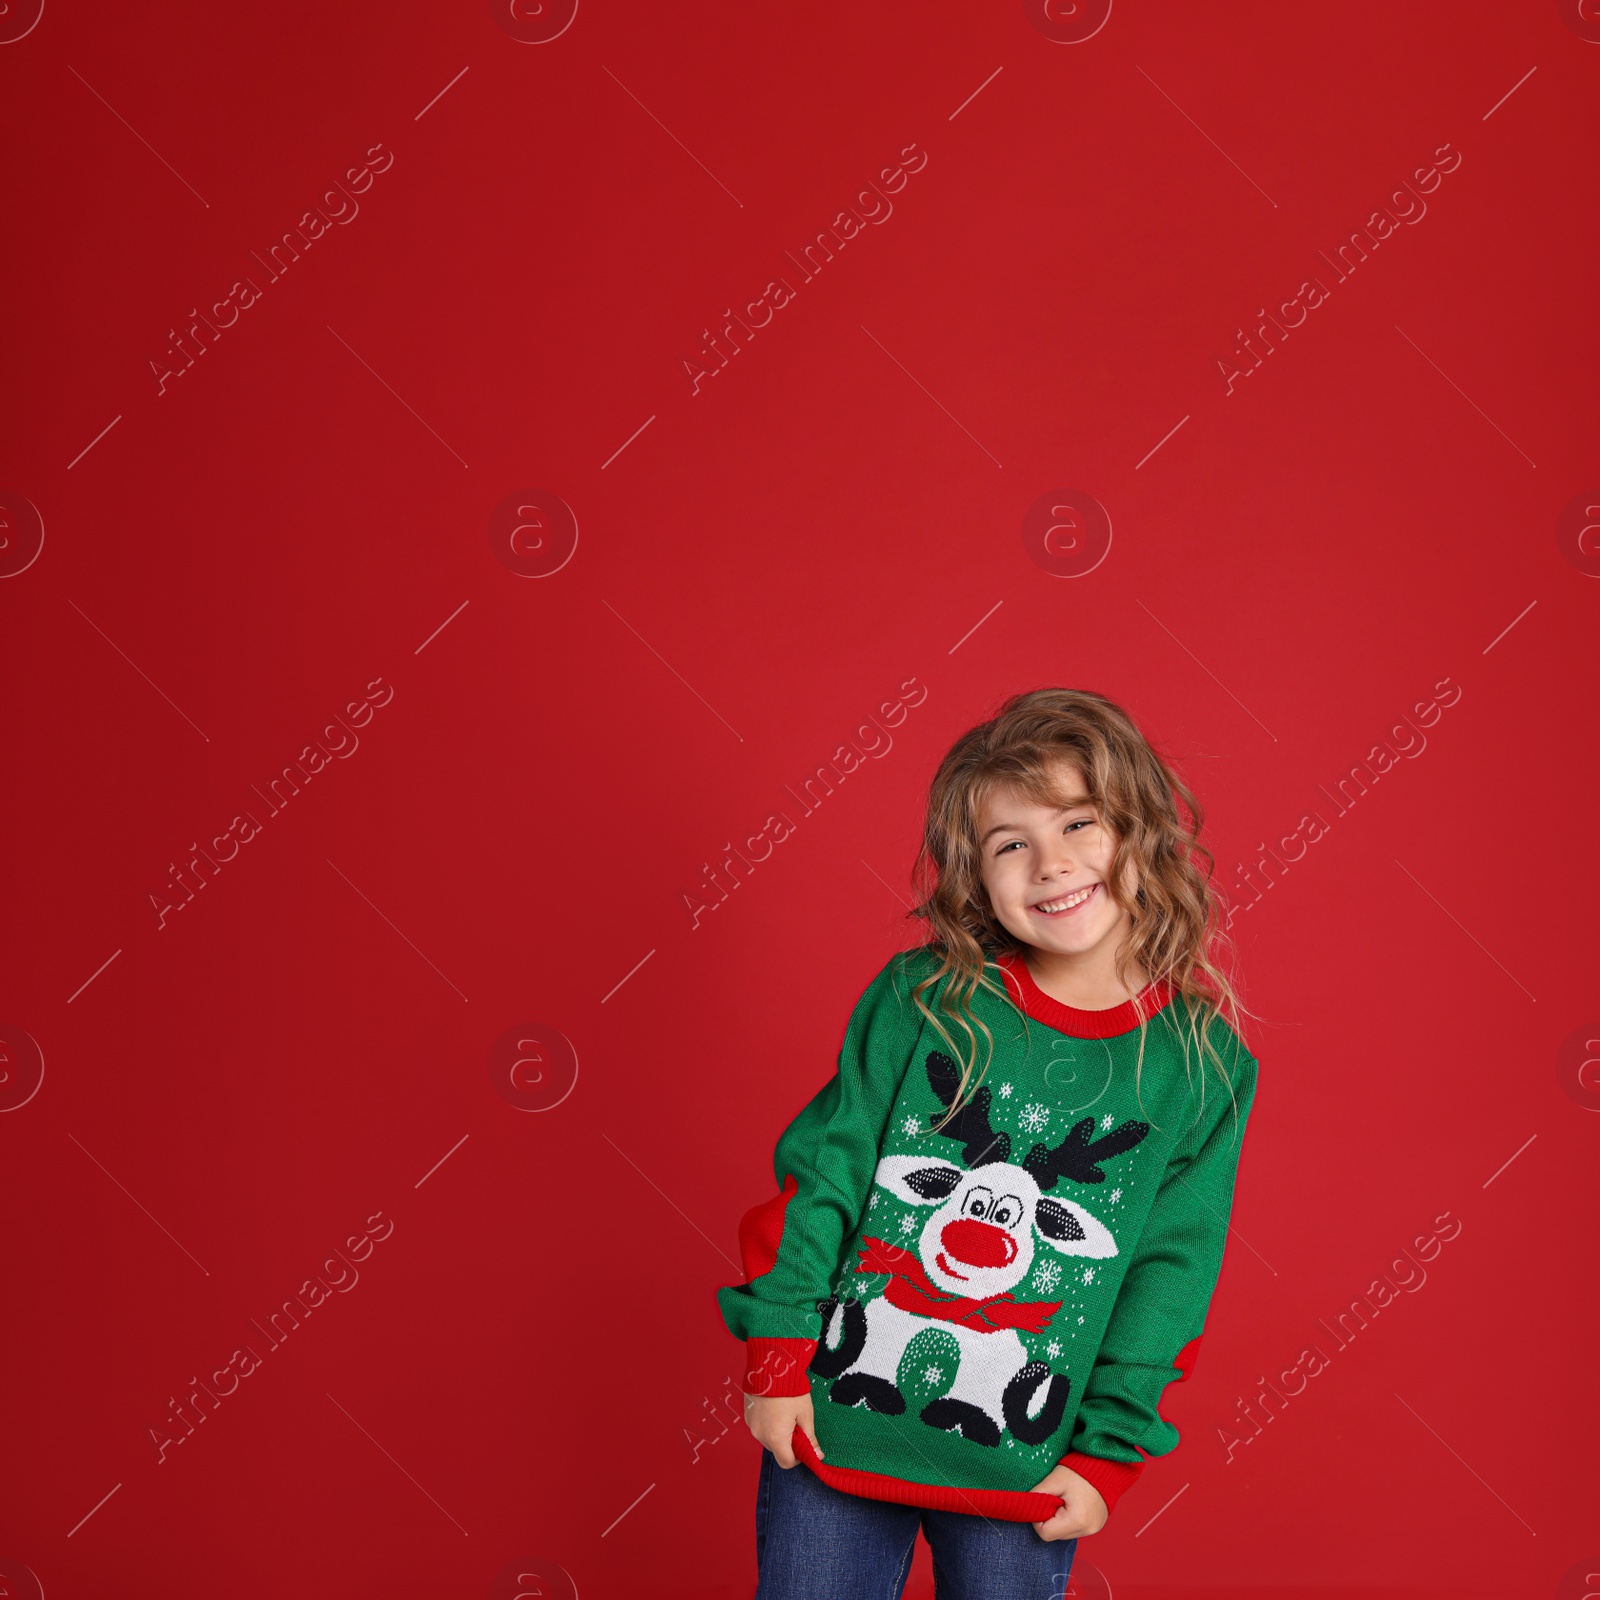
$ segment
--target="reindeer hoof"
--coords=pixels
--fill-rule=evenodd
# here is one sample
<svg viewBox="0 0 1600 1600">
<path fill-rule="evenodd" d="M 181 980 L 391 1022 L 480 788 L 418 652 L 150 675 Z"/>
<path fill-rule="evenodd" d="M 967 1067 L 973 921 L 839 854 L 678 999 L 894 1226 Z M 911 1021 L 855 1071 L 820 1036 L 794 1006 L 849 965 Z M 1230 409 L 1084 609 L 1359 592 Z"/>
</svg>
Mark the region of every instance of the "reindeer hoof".
<svg viewBox="0 0 1600 1600">
<path fill-rule="evenodd" d="M 817 1304 L 824 1317 L 822 1332 L 808 1370 L 825 1380 L 838 1377 L 858 1360 L 866 1345 L 867 1329 L 865 1308 L 859 1300 L 846 1300 L 842 1305 L 836 1300 L 828 1299 Z M 829 1345 L 828 1338 L 835 1310 L 839 1312 L 843 1331 L 840 1342 L 835 1348 Z"/>
<path fill-rule="evenodd" d="M 946 1397 L 930 1402 L 920 1413 L 921 1421 L 940 1430 L 956 1432 L 969 1441 L 996 1448 L 1000 1442 L 1000 1430 L 994 1420 L 978 1407 L 970 1403 Z"/>
<path fill-rule="evenodd" d="M 1007 1386 L 1003 1396 L 1002 1408 L 1008 1428 L 1019 1441 L 1030 1445 L 1042 1444 L 1059 1427 L 1071 1389 L 1071 1378 L 1061 1374 L 1052 1374 L 1043 1362 L 1031 1362 L 1020 1369 Z M 1048 1393 L 1037 1416 L 1030 1417 L 1028 1408 L 1042 1381 L 1049 1377 Z"/>
<path fill-rule="evenodd" d="M 870 1410 L 881 1414 L 902 1415 L 906 1408 L 906 1400 L 894 1383 L 879 1377 L 864 1373 L 852 1373 L 842 1377 L 834 1384 L 829 1396 L 832 1402 L 849 1406 L 864 1405 Z"/>
</svg>

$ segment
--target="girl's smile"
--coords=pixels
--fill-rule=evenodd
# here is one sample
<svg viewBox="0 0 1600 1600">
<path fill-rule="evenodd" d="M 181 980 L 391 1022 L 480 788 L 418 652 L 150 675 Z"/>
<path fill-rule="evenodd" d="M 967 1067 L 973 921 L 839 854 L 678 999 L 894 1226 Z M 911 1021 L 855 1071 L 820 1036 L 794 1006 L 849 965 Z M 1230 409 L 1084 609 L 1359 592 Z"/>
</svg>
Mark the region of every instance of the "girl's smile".
<svg viewBox="0 0 1600 1600">
<path fill-rule="evenodd" d="M 1099 885 L 1095 884 L 1077 890 L 1065 896 L 1038 903 L 1031 908 L 1034 913 L 1049 918 L 1063 918 L 1071 915 L 1087 903 Z"/>
</svg>

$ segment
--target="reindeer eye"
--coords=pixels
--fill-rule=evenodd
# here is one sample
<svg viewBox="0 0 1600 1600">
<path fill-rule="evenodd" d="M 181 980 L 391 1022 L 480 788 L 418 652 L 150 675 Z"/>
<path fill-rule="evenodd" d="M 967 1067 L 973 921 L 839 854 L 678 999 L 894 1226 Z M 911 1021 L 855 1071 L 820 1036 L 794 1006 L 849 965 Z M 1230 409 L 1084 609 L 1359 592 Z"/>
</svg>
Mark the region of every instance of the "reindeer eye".
<svg viewBox="0 0 1600 1600">
<path fill-rule="evenodd" d="M 979 1219 L 987 1218 L 994 1200 L 992 1191 L 982 1187 L 970 1190 L 963 1205 L 964 1213 Z"/>
<path fill-rule="evenodd" d="M 995 1202 L 990 1219 L 1007 1228 L 1014 1228 L 1020 1220 L 1022 1213 L 1022 1206 L 1018 1197 L 1007 1195 Z"/>
</svg>

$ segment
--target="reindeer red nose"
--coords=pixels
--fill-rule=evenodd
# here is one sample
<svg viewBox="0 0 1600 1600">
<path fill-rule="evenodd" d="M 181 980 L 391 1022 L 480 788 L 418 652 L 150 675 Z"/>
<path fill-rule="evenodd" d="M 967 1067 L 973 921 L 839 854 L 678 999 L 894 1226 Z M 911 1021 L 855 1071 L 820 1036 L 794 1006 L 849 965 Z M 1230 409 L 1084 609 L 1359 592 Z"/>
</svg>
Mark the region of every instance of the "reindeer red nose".
<svg viewBox="0 0 1600 1600">
<path fill-rule="evenodd" d="M 941 1230 L 940 1239 L 945 1253 L 966 1265 L 982 1268 L 1004 1267 L 1010 1264 L 1017 1254 L 1017 1243 L 1007 1231 L 994 1225 L 971 1218 L 960 1218 L 949 1223 Z"/>
</svg>

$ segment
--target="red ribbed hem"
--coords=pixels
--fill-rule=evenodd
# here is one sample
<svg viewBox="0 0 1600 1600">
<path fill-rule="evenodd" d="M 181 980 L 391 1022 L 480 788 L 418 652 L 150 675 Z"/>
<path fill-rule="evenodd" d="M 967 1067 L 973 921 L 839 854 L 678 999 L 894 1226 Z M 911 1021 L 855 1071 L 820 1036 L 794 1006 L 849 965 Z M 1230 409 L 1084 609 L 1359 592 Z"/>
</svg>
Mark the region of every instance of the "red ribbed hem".
<svg viewBox="0 0 1600 1600">
<path fill-rule="evenodd" d="M 1032 1523 L 1048 1521 L 1063 1504 L 1059 1496 L 1037 1493 L 923 1484 L 856 1469 L 829 1466 L 819 1458 L 805 1433 L 797 1427 L 791 1443 L 797 1457 L 829 1487 L 860 1497 L 944 1511 L 978 1515 L 992 1519 Z"/>
<path fill-rule="evenodd" d="M 798 1338 L 752 1337 L 746 1340 L 746 1370 L 743 1386 L 744 1393 L 762 1397 L 796 1397 L 810 1394 L 810 1387 L 807 1369 L 816 1348 L 816 1341 Z"/>
<path fill-rule="evenodd" d="M 1070 1451 L 1059 1463 L 1074 1471 L 1091 1483 L 1101 1494 L 1109 1513 L 1113 1510 L 1120 1495 L 1136 1481 L 1144 1466 L 1144 1462 L 1128 1463 L 1090 1456 Z"/>
<path fill-rule="evenodd" d="M 1103 1010 L 1084 1010 L 1062 1003 L 1040 989 L 1020 952 L 998 956 L 997 963 L 1006 975 L 1014 998 L 1026 1015 L 1070 1036 L 1088 1039 L 1112 1038 L 1136 1030 L 1141 1023 L 1133 999 Z M 1148 1021 L 1174 998 L 1176 991 L 1170 981 L 1163 978 L 1147 985 L 1138 997 Z"/>
</svg>

